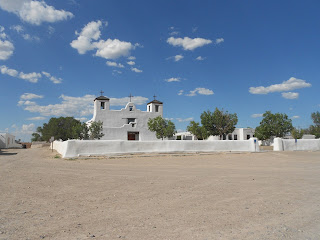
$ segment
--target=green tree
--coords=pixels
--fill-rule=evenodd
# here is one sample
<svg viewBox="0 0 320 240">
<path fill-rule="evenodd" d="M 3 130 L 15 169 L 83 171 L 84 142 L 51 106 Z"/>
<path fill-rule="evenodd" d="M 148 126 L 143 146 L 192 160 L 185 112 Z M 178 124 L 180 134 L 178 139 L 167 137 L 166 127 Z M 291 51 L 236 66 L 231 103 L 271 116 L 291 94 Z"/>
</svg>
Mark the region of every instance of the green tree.
<svg viewBox="0 0 320 240">
<path fill-rule="evenodd" d="M 91 140 L 103 138 L 102 137 L 105 135 L 102 133 L 103 129 L 103 122 L 99 121 L 97 122 L 92 122 L 90 126 L 89 127 L 89 137 Z"/>
<path fill-rule="evenodd" d="M 303 137 L 304 131 L 305 130 L 301 129 L 293 128 L 291 132 L 291 136 L 295 139 L 301 139 Z"/>
<path fill-rule="evenodd" d="M 206 130 L 202 125 L 201 127 L 199 123 L 194 121 L 190 121 L 190 123 L 187 127 L 187 131 L 188 131 L 197 137 L 198 140 L 202 140 L 208 138 L 209 135 L 208 134 Z"/>
<path fill-rule="evenodd" d="M 38 133 L 32 133 L 32 137 L 31 140 L 32 142 L 37 141 L 43 141 L 41 135 Z"/>
<path fill-rule="evenodd" d="M 85 140 L 89 139 L 89 129 L 86 124 L 87 123 L 79 123 L 75 125 L 72 128 L 72 138 L 74 139 L 78 139 Z"/>
<path fill-rule="evenodd" d="M 288 118 L 289 117 L 285 114 L 279 113 L 272 114 L 271 111 L 267 111 L 263 114 L 263 118 L 259 125 L 255 130 L 255 135 L 258 139 L 262 140 L 266 140 L 271 138 L 272 137 L 283 137 L 293 129 L 292 122 L 292 120 Z"/>
<path fill-rule="evenodd" d="M 235 112 L 234 114 L 228 113 L 228 111 L 224 112 L 222 108 L 220 111 L 217 107 L 213 113 L 209 111 L 209 110 L 202 113 L 200 117 L 201 119 L 201 123 L 204 128 L 209 135 L 219 135 L 221 140 L 222 136 L 223 136 L 233 132 L 238 121 L 237 115 Z"/>
<path fill-rule="evenodd" d="M 316 136 L 316 138 L 320 138 L 320 111 L 319 113 L 318 111 L 313 113 L 312 112 L 311 117 L 313 121 L 314 125 L 311 125 L 309 129 L 311 135 L 312 134 Z"/>
<path fill-rule="evenodd" d="M 176 132 L 176 129 L 174 124 L 172 121 L 168 120 L 165 119 L 160 116 L 159 116 L 155 118 L 150 118 L 148 121 L 148 129 L 151 131 L 156 133 L 156 136 L 159 140 L 161 137 L 162 141 L 165 137 L 168 138 L 172 137 Z"/>
</svg>

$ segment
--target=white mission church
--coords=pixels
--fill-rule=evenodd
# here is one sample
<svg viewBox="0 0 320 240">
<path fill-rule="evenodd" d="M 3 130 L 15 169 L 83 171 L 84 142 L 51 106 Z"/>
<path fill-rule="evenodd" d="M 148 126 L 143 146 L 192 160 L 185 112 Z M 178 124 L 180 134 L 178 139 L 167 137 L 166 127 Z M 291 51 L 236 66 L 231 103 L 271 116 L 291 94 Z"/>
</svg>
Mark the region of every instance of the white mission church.
<svg viewBox="0 0 320 240">
<path fill-rule="evenodd" d="M 158 116 L 163 116 L 163 103 L 155 99 L 147 104 L 147 108 L 146 111 L 142 111 L 136 108 L 135 104 L 131 100 L 131 94 L 130 96 L 130 100 L 127 104 L 126 107 L 120 110 L 110 110 L 110 99 L 102 95 L 103 93 L 102 91 L 100 96 L 94 99 L 94 111 L 93 118 L 86 123 L 89 125 L 94 121 L 99 121 L 103 122 L 103 132 L 104 136 L 100 139 L 105 140 L 128 140 L 149 141 L 158 140 L 154 132 L 149 131 L 147 123 L 150 118 L 154 118 Z"/>
</svg>

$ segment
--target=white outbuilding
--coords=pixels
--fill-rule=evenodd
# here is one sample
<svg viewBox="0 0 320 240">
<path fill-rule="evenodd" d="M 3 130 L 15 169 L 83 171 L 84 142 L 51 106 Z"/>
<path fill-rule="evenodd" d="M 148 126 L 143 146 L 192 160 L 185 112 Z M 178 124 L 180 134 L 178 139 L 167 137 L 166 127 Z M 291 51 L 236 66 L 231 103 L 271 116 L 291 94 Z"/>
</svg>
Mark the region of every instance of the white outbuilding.
<svg viewBox="0 0 320 240">
<path fill-rule="evenodd" d="M 20 148 L 23 146 L 15 141 L 15 136 L 9 133 L 0 133 L 0 149 L 15 148 Z"/>
<path fill-rule="evenodd" d="M 158 140 L 154 132 L 149 131 L 147 123 L 150 118 L 154 118 L 158 116 L 163 116 L 163 103 L 155 99 L 155 95 L 153 101 L 147 103 L 147 107 L 146 111 L 144 111 L 137 109 L 135 104 L 131 100 L 131 94 L 130 96 L 130 100 L 124 108 L 120 110 L 110 110 L 110 99 L 102 95 L 94 99 L 94 111 L 93 118 L 86 123 L 89 125 L 95 121 L 99 121 L 103 122 L 103 132 L 104 136 L 100 139 L 105 140 L 124 140 L 147 141 Z"/>
</svg>

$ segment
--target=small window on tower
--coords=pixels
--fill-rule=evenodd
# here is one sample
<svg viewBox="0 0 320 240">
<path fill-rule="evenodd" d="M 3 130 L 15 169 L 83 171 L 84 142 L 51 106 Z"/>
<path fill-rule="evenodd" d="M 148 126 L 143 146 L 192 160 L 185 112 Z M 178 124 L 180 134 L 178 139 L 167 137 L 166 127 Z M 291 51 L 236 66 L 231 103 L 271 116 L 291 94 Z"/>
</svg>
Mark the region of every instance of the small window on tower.
<svg viewBox="0 0 320 240">
<path fill-rule="evenodd" d="M 155 107 L 155 112 L 159 112 L 159 106 L 157 104 Z"/>
<path fill-rule="evenodd" d="M 105 102 L 101 102 L 101 109 L 105 109 Z"/>
<path fill-rule="evenodd" d="M 133 111 L 133 106 L 129 106 L 129 111 Z"/>
<path fill-rule="evenodd" d="M 150 106 L 148 106 L 148 110 L 150 113 Z"/>
</svg>

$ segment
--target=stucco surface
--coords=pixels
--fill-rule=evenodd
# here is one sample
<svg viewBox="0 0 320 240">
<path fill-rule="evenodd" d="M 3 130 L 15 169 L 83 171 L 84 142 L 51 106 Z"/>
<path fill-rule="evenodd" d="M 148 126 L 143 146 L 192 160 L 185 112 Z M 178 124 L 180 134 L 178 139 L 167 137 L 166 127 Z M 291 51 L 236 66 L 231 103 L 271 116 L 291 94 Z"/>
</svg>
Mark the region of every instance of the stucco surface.
<svg viewBox="0 0 320 240">
<path fill-rule="evenodd" d="M 218 140 L 216 141 L 178 141 L 174 140 L 154 141 L 130 141 L 108 140 L 69 140 L 65 142 L 58 142 L 58 145 L 54 143 L 54 147 L 62 156 L 67 158 L 80 156 L 95 155 L 121 154 L 126 153 L 148 153 L 159 152 L 157 153 L 166 152 L 204 152 L 227 151 L 241 151 L 254 152 L 259 151 L 259 146 L 256 139 L 249 139 L 251 140 L 223 141 Z"/>
<path fill-rule="evenodd" d="M 320 151 L 320 139 L 296 139 L 298 140 L 292 139 L 287 139 L 275 138 L 274 141 L 274 150 L 277 151 L 307 151 L 305 150 L 314 151 Z"/>
</svg>

